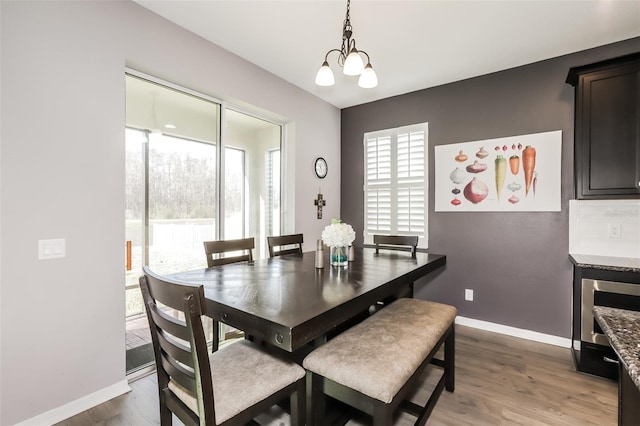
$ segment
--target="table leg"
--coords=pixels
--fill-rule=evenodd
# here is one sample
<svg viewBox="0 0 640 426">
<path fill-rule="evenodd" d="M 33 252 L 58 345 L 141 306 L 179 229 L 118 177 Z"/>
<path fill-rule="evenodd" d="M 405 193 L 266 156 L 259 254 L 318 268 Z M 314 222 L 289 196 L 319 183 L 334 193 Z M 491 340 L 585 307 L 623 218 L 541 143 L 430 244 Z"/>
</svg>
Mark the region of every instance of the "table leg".
<svg viewBox="0 0 640 426">
<path fill-rule="evenodd" d="M 307 425 L 310 426 L 319 425 L 318 420 L 322 418 L 326 408 L 324 403 L 324 393 L 322 387 L 322 380 L 317 375 L 314 380 L 312 373 L 307 372 L 306 379 L 306 407 Z M 313 348 L 316 348 L 321 346 L 327 342 L 327 335 L 322 335 L 314 340 L 312 344 Z M 314 390 L 321 395 L 314 400 Z"/>
</svg>

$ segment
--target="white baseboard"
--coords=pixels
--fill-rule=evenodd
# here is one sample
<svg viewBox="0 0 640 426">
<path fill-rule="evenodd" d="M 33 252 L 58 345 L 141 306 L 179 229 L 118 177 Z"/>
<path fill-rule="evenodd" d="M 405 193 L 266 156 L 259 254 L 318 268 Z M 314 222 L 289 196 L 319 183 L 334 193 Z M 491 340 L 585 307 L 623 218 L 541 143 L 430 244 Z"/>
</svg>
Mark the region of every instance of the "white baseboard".
<svg viewBox="0 0 640 426">
<path fill-rule="evenodd" d="M 567 348 L 572 348 L 572 341 L 570 338 L 566 338 L 550 335 L 529 330 L 512 327 L 494 323 L 479 320 L 458 316 L 457 315 L 455 322 L 457 324 L 479 329 L 529 340 Z"/>
<path fill-rule="evenodd" d="M 20 426 L 33 426 L 52 425 L 96 406 L 128 392 L 131 391 L 126 379 L 107 387 L 61 406 L 53 409 L 34 417 L 21 422 L 16 425 Z"/>
</svg>

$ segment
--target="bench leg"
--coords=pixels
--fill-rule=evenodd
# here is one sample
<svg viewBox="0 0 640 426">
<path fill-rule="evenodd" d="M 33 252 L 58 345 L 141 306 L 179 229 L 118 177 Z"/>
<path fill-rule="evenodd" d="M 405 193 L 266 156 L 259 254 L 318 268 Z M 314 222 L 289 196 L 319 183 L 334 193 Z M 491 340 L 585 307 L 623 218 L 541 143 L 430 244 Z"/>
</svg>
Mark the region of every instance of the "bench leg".
<svg viewBox="0 0 640 426">
<path fill-rule="evenodd" d="M 296 386 L 296 391 L 291 395 L 290 400 L 290 412 L 291 426 L 303 426 L 306 424 L 305 403 L 306 405 L 305 393 L 306 381 L 302 379 Z"/>
<path fill-rule="evenodd" d="M 388 426 L 393 424 L 393 413 L 389 406 L 381 402 L 379 403 L 375 403 L 373 410 L 373 426 Z"/>
<path fill-rule="evenodd" d="M 445 387 L 448 392 L 453 392 L 455 387 L 455 324 L 452 324 L 450 328 L 449 334 L 445 341 L 444 350 L 444 361 Z"/>
</svg>

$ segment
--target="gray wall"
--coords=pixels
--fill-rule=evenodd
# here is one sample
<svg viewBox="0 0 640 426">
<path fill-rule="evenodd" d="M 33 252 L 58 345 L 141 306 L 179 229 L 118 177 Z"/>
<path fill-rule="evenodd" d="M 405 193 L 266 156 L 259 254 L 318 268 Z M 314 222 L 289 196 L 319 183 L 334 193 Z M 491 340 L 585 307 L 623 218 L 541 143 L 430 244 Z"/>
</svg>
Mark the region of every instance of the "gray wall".
<svg viewBox="0 0 640 426">
<path fill-rule="evenodd" d="M 434 146 L 562 129 L 562 155 L 561 212 L 477 213 L 434 212 L 434 193 L 429 191 L 429 251 L 447 255 L 447 267 L 417 284 L 417 296 L 456 305 L 461 316 L 566 338 L 571 337 L 571 302 L 572 266 L 568 257 L 569 220 L 568 205 L 573 196 L 573 87 L 564 83 L 569 67 L 595 62 L 640 50 L 640 37 L 618 43 L 525 66 L 345 109 L 342 113 L 342 167 L 341 218 L 355 227 L 358 237 L 356 244 L 362 242 L 363 216 L 363 133 L 371 131 L 422 122 L 429 122 L 429 180 L 434 180 Z M 475 301 L 464 301 L 464 288 L 475 290 Z"/>
</svg>

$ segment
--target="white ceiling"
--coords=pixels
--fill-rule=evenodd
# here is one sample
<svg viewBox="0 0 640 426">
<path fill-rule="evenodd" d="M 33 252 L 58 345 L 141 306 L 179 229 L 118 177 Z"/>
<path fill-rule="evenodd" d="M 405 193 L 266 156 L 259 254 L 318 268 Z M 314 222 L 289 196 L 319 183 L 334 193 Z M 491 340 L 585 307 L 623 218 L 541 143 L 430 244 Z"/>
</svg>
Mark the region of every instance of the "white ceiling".
<svg viewBox="0 0 640 426">
<path fill-rule="evenodd" d="M 347 77 L 342 75 L 335 61 L 335 54 L 329 58 L 337 83 L 331 87 L 319 87 L 314 84 L 315 75 L 328 50 L 340 47 L 347 0 L 200 0 L 133 0 L 144 7 L 340 108 L 347 107 L 539 61 L 586 49 L 640 36 L 640 0 L 487 1 L 483 0 L 464 1 L 372 0 L 352 0 L 350 18 L 357 47 L 368 52 L 380 84 L 375 89 L 363 89 L 357 86 L 357 77 Z"/>
</svg>

